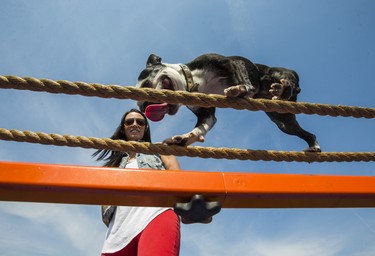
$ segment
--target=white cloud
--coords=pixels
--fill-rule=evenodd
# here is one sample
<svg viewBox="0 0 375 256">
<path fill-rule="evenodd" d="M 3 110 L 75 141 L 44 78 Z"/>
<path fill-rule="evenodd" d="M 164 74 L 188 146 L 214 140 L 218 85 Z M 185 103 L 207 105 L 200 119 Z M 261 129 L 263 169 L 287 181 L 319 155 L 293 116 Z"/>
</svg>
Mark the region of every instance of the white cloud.
<svg viewBox="0 0 375 256">
<path fill-rule="evenodd" d="M 53 241 L 60 240 L 68 246 L 64 250 L 74 250 L 78 252 L 77 255 L 98 255 L 102 242 L 101 238 L 104 238 L 104 226 L 101 222 L 100 215 L 100 210 L 98 206 L 85 207 L 76 205 L 48 204 L 29 203 L 0 203 L 0 212 L 14 218 L 15 217 L 23 219 L 19 225 L 16 221 L 7 227 L 15 231 L 12 237 L 12 232 L 7 236 L 2 234 L 3 239 L 2 243 L 8 247 L 12 247 L 16 240 L 19 248 L 30 248 L 30 239 L 34 241 L 34 237 L 30 237 L 21 240 L 16 237 L 19 232 L 23 230 L 33 236 L 39 233 L 43 234 L 43 230 L 48 228 L 50 237 L 42 236 L 42 239 L 48 239 L 38 243 L 41 248 L 36 248 L 41 251 L 48 250 L 56 252 L 55 243 L 49 244 L 50 238 Z M 93 211 L 94 207 L 97 215 L 88 214 Z M 28 226 L 23 226 L 27 224 L 35 230 L 31 232 Z M 59 255 L 65 255 L 64 251 L 60 251 Z M 5 229 L 0 232 L 6 232 Z"/>
<path fill-rule="evenodd" d="M 308 214 L 304 214 L 302 210 L 259 210 L 252 211 L 230 210 L 230 214 L 226 211 L 214 216 L 213 222 L 208 225 L 198 224 L 194 225 L 183 225 L 182 240 L 184 251 L 189 255 L 205 256 L 214 255 L 220 256 L 229 255 L 280 256 L 311 256 L 320 255 L 325 256 L 348 255 L 371 255 L 375 252 L 374 247 L 370 241 L 375 238 L 374 234 L 366 234 L 363 226 L 354 224 L 350 222 L 338 226 L 337 224 L 354 217 L 355 210 L 314 210 Z"/>
</svg>

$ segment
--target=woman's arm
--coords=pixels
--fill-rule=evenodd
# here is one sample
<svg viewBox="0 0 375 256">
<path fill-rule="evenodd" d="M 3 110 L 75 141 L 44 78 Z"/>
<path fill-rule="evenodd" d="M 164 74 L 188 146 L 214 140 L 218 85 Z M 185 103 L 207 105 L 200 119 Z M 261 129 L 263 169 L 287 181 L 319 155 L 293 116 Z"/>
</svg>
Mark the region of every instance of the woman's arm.
<svg viewBox="0 0 375 256">
<path fill-rule="evenodd" d="M 181 169 L 179 163 L 177 159 L 174 155 L 160 155 L 161 159 L 166 169 L 171 170 L 179 170 Z"/>
</svg>

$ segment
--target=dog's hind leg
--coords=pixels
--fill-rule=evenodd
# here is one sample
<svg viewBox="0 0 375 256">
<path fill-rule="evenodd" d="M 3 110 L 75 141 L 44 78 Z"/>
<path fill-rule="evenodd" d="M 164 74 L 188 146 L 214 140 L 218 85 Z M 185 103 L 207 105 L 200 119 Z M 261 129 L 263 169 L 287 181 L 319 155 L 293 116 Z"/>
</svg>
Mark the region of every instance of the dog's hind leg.
<svg viewBox="0 0 375 256">
<path fill-rule="evenodd" d="M 306 141 L 309 147 L 303 151 L 308 152 L 321 152 L 321 149 L 316 139 L 315 135 L 308 132 L 301 128 L 296 118 L 295 114 L 286 113 L 268 112 L 266 113 L 270 118 L 279 128 L 281 130 L 286 133 L 290 135 L 294 135 L 299 137 Z"/>
</svg>

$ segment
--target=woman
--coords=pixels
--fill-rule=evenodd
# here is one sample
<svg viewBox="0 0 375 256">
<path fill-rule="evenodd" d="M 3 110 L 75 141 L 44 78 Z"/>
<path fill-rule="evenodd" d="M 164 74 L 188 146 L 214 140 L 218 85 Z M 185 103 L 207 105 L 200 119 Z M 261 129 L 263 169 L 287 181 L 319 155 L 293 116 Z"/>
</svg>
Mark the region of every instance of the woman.
<svg viewBox="0 0 375 256">
<path fill-rule="evenodd" d="M 106 237 L 102 251 L 102 256 L 145 256 L 158 255 L 163 256 L 174 255 L 179 255 L 180 241 L 180 225 L 179 218 L 171 208 L 151 207 L 111 206 L 102 206 L 102 215 L 103 221 L 108 227 Z M 98 156 L 97 160 L 106 160 L 105 166 L 111 167 L 130 168 L 167 169 L 171 169 L 176 170 L 181 168 L 175 156 L 153 155 L 140 154 L 135 152 L 124 152 L 105 150 L 98 150 L 92 156 Z M 150 128 L 147 119 L 143 113 L 135 109 L 132 109 L 125 113 L 121 120 L 120 124 L 111 138 L 129 141 L 142 141 L 151 142 Z"/>
</svg>

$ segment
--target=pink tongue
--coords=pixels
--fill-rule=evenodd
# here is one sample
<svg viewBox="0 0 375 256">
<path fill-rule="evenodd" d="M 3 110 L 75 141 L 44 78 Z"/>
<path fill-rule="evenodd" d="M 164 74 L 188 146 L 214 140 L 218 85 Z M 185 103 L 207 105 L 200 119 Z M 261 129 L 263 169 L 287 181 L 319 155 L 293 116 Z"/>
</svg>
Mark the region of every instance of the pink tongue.
<svg viewBox="0 0 375 256">
<path fill-rule="evenodd" d="M 145 115 L 151 120 L 157 122 L 155 121 L 159 121 L 163 119 L 165 114 L 168 112 L 168 105 L 167 103 L 164 103 L 160 104 L 153 104 L 146 107 L 145 111 Z"/>
</svg>

